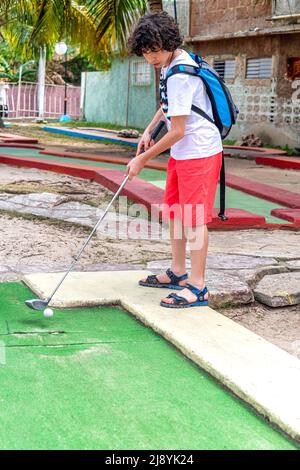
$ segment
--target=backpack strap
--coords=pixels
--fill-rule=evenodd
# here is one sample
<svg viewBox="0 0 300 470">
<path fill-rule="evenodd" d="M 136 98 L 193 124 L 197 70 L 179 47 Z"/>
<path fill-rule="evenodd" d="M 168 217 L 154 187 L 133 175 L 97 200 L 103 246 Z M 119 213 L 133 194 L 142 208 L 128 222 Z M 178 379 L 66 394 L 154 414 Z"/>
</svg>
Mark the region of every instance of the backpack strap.
<svg viewBox="0 0 300 470">
<path fill-rule="evenodd" d="M 203 78 L 198 74 L 199 69 L 200 68 L 192 65 L 184 64 L 180 64 L 172 67 L 168 72 L 165 81 L 165 86 L 167 85 L 167 81 L 170 76 L 180 73 L 188 74 L 189 75 L 196 76 L 201 79 Z M 215 121 L 206 113 L 200 108 L 193 104 L 192 103 L 191 109 L 202 117 L 209 121 L 211 123 L 215 125 L 216 125 Z M 203 82 L 205 86 L 206 89 L 206 84 Z"/>
<path fill-rule="evenodd" d="M 169 69 L 165 80 L 166 80 L 166 82 L 169 77 L 178 73 L 183 73 L 191 75 L 199 76 L 198 71 L 199 71 L 199 67 L 187 64 L 178 64 Z"/>
<path fill-rule="evenodd" d="M 225 214 L 225 192 L 226 188 L 225 179 L 225 169 L 224 152 L 222 152 L 222 164 L 220 174 L 220 211 L 218 215 L 221 220 L 223 221 L 228 220 L 228 218 Z"/>
<path fill-rule="evenodd" d="M 204 118 L 208 120 L 210 122 L 215 125 L 215 121 L 206 113 L 198 107 L 192 104 L 192 105 L 191 109 L 195 112 L 200 115 Z"/>
</svg>

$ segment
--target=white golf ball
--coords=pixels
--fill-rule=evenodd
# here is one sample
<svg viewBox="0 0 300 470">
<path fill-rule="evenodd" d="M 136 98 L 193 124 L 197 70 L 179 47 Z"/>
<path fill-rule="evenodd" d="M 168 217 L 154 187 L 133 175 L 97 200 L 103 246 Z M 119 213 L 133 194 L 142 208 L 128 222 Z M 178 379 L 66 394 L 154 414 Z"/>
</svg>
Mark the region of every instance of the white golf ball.
<svg viewBox="0 0 300 470">
<path fill-rule="evenodd" d="M 53 310 L 50 308 L 46 308 L 43 313 L 44 313 L 44 317 L 48 318 L 53 316 Z"/>
</svg>

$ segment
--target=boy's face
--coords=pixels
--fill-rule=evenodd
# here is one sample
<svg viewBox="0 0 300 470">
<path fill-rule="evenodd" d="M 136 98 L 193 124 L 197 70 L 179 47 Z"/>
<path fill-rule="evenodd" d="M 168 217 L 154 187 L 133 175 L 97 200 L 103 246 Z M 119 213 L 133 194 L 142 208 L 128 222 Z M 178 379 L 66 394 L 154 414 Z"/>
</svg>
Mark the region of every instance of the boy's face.
<svg viewBox="0 0 300 470">
<path fill-rule="evenodd" d="M 162 50 L 156 51 L 148 51 L 143 53 L 143 55 L 145 59 L 149 64 L 154 66 L 155 68 L 159 68 L 164 66 L 168 64 L 169 61 L 172 54 L 172 52 L 161 49 Z"/>
</svg>

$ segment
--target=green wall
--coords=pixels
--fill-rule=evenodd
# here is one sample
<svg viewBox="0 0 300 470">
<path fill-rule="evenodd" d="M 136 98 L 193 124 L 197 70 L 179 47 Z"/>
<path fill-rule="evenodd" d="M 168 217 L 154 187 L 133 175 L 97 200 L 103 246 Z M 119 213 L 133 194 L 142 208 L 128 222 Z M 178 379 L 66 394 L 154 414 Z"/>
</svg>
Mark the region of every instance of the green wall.
<svg viewBox="0 0 300 470">
<path fill-rule="evenodd" d="M 84 113 L 86 120 L 91 121 L 106 122 L 128 127 L 132 126 L 143 128 L 150 122 L 156 111 L 155 94 L 155 72 L 153 68 L 151 71 L 151 84 L 146 86 L 138 86 L 130 84 L 128 88 L 129 78 L 129 63 L 133 61 L 133 58 L 117 59 L 113 61 L 111 69 L 106 72 L 86 72 L 85 98 Z"/>
</svg>

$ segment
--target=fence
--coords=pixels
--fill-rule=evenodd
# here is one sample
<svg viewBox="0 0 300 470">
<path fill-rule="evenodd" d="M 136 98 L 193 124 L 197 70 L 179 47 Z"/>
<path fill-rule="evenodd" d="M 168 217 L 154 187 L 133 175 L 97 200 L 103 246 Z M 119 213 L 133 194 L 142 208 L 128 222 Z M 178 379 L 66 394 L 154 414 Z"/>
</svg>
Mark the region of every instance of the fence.
<svg viewBox="0 0 300 470">
<path fill-rule="evenodd" d="M 38 83 L 22 82 L 20 87 L 18 84 L 11 84 L 7 83 L 5 88 L 6 96 L 4 102 L 8 108 L 8 118 L 21 118 L 38 117 Z M 44 113 L 43 117 L 57 119 L 64 114 L 65 85 L 56 85 L 45 84 Z M 67 85 L 67 114 L 74 119 L 79 119 L 81 114 L 80 109 L 80 98 L 81 88 L 75 86 Z"/>
</svg>

